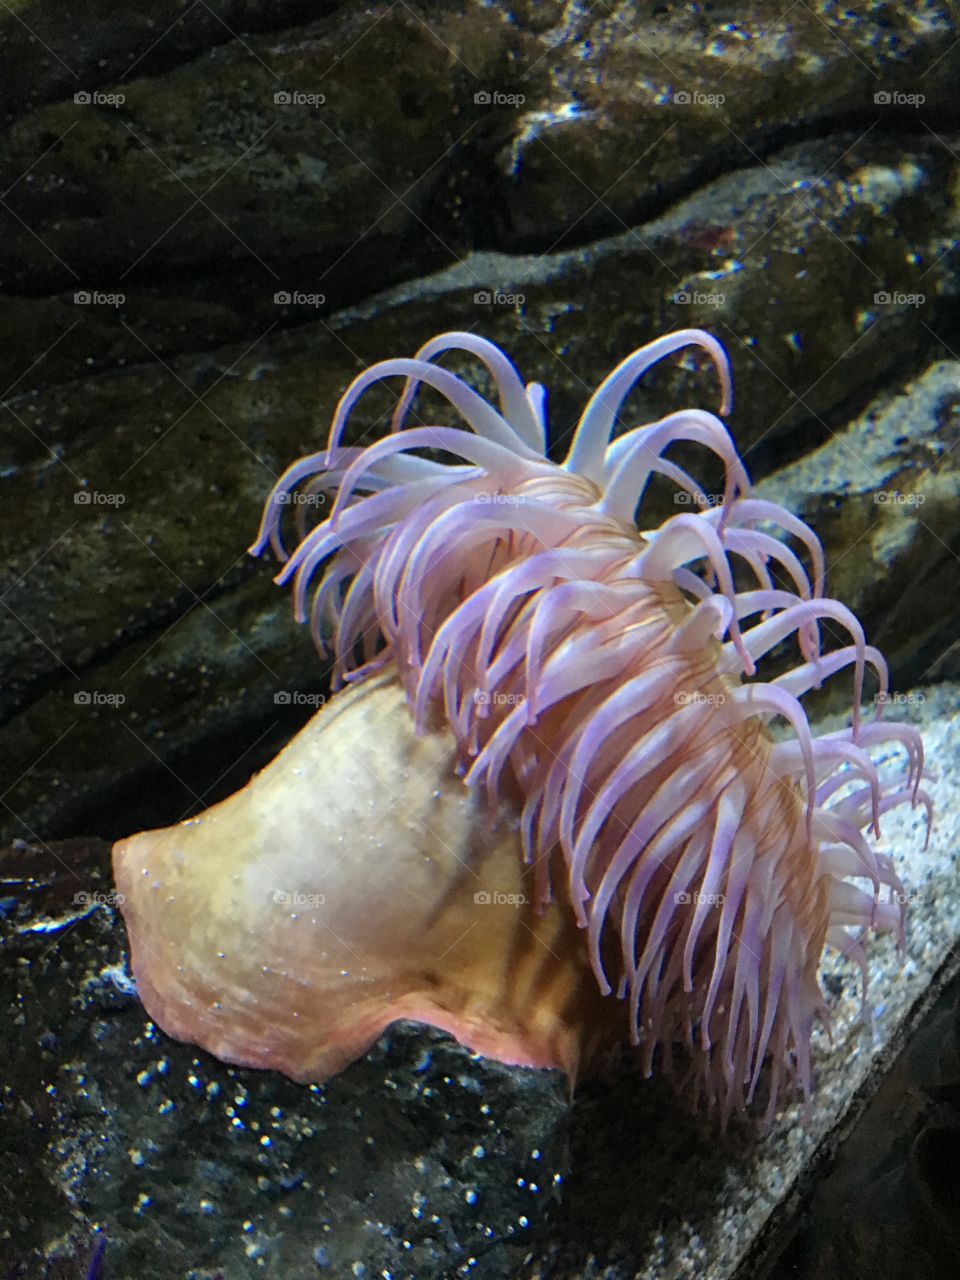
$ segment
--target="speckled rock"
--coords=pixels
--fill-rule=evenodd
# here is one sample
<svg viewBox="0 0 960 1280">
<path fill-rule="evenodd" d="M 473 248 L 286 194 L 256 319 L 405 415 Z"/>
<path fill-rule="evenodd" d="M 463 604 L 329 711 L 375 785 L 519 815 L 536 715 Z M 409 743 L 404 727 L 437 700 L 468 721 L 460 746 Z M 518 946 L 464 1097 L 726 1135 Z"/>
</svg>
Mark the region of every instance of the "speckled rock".
<svg viewBox="0 0 960 1280">
<path fill-rule="evenodd" d="M 559 1073 L 513 1070 L 475 1057 L 438 1032 L 398 1023 L 363 1060 L 324 1086 L 298 1086 L 273 1073 L 227 1068 L 205 1054 L 169 1040 L 146 1020 L 127 975 L 123 928 L 112 894 L 107 846 L 76 840 L 53 846 L 16 846 L 0 855 L 0 1014 L 7 1028 L 0 1080 L 0 1272 L 20 1280 L 82 1275 L 98 1232 L 106 1235 L 105 1276 L 143 1280 L 211 1280 L 216 1275 L 277 1277 L 430 1277 L 477 1276 L 509 1280 L 527 1255 L 542 1244 L 568 1168 L 567 1088 Z"/>
<path fill-rule="evenodd" d="M 960 362 L 939 361 L 898 391 L 880 396 L 862 415 L 802 459 L 770 475 L 758 487 L 758 495 L 785 505 L 815 526 L 826 548 L 831 593 L 871 620 L 871 640 L 883 650 L 896 675 L 890 698 L 890 712 L 896 714 L 909 686 L 960 675 L 956 615 L 943 604 L 960 599 L 960 531 L 957 518 L 960 499 Z"/>
</svg>

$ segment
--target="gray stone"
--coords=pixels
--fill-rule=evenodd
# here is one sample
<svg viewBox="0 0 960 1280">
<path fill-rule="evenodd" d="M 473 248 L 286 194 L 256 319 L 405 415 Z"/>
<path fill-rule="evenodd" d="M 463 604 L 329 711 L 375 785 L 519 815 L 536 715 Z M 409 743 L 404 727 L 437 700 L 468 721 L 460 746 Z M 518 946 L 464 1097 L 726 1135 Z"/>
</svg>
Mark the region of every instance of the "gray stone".
<svg viewBox="0 0 960 1280">
<path fill-rule="evenodd" d="M 365 1058 L 325 1085 L 299 1086 L 273 1073 L 229 1068 L 204 1053 L 170 1040 L 145 1019 L 127 970 L 123 924 L 111 894 L 108 848 L 99 842 L 76 840 L 49 846 L 16 845 L 0 854 L 3 900 L 0 922 L 0 1016 L 6 1029 L 0 1084 L 0 1269 L 5 1277 L 81 1276 L 99 1232 L 107 1237 L 104 1275 L 154 1280 L 212 1280 L 213 1275 L 343 1276 L 447 1277 L 458 1273 L 508 1280 L 528 1253 L 542 1247 L 568 1168 L 568 1089 L 560 1073 L 516 1070 L 474 1056 L 439 1031 L 397 1023 Z"/>
<path fill-rule="evenodd" d="M 764 479 L 757 488 L 758 495 L 786 506 L 816 527 L 826 549 L 830 592 L 872 623 L 869 638 L 883 650 L 896 676 L 889 709 L 895 715 L 902 692 L 911 685 L 960 676 L 960 657 L 955 616 L 943 602 L 960 599 L 960 563 L 957 544 L 960 495 L 960 363 L 951 359 L 934 364 L 901 389 L 885 392 L 858 417 L 817 449 Z"/>
</svg>

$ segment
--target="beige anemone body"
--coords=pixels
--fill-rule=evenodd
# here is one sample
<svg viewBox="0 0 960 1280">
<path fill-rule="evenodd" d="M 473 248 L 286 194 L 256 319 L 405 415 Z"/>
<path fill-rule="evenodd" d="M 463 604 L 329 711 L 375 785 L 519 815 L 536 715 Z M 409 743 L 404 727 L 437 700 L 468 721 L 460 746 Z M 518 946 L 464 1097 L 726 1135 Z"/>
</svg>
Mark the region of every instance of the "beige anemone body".
<svg viewBox="0 0 960 1280">
<path fill-rule="evenodd" d="M 573 1080 L 584 1058 L 622 1029 L 598 991 L 568 905 L 556 901 L 540 915 L 534 908 L 513 815 L 507 809 L 490 818 L 483 802 L 454 772 L 455 746 L 449 731 L 415 735 L 400 683 L 390 672 L 337 694 L 247 787 L 196 817 L 169 828 L 140 833 L 115 845 L 114 865 L 139 993 L 149 1014 L 167 1033 L 235 1064 L 276 1069 L 299 1081 L 321 1081 L 362 1055 L 389 1023 L 403 1017 L 443 1028 L 474 1051 L 512 1064 L 561 1068 Z"/>
</svg>

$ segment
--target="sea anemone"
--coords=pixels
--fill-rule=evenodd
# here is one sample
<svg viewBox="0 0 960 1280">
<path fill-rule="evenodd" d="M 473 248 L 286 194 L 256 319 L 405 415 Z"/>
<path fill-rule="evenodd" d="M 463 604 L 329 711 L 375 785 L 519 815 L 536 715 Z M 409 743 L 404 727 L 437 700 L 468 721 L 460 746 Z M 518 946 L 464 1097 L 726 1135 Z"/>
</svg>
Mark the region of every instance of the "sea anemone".
<svg viewBox="0 0 960 1280">
<path fill-rule="evenodd" d="M 418 734 L 452 734 L 452 765 L 471 792 L 519 814 L 522 854 L 535 906 L 545 912 L 559 900 L 573 913 L 600 992 L 624 999 L 629 1033 L 649 1074 L 657 1052 L 672 1075 L 683 1061 L 685 1090 L 725 1115 L 750 1105 L 769 1060 L 769 1108 L 788 1086 L 812 1092 L 810 1036 L 816 1018 L 829 1021 L 817 974 L 825 943 L 857 959 L 866 980 L 863 929 L 902 931 L 901 887 L 890 857 L 874 848 L 882 813 L 905 802 L 931 804 L 921 788 L 924 748 L 915 728 L 881 720 L 888 668 L 848 608 L 824 596 L 824 556 L 815 532 L 784 508 L 755 497 L 727 427 L 711 413 L 689 408 L 615 435 L 627 397 L 649 366 L 684 347 L 699 346 L 714 360 L 728 413 L 732 378 L 724 348 L 704 331 L 667 334 L 625 358 L 590 397 L 562 463 L 548 458 L 544 389 L 522 381 L 506 354 L 477 335 L 449 332 L 430 341 L 411 359 L 386 360 L 357 376 L 336 407 L 327 448 L 290 466 L 268 500 L 254 553 L 271 546 L 286 563 L 277 581 L 292 583 L 297 616 L 334 660 L 334 687 L 396 672 Z M 357 399 L 376 382 L 405 378 L 389 436 L 363 447 L 340 443 Z M 851 727 L 814 737 L 800 698 L 849 666 L 854 685 Z M 723 464 L 726 483 L 716 502 L 665 451 L 678 442 L 703 446 Z M 652 476 L 664 476 L 686 499 L 681 512 L 640 533 L 637 515 Z M 479 358 L 496 389 L 499 409 L 434 360 L 453 348 Z M 470 428 L 406 425 L 423 385 L 440 393 Z M 797 643 L 795 663 L 767 682 L 756 679 L 756 663 L 786 642 Z M 897 778 L 879 774 L 870 750 L 892 742 L 906 753 Z M 297 489 L 301 541 L 287 559 L 280 524 Z M 868 665 L 880 684 L 876 715 L 865 723 L 860 704 Z M 307 529 L 310 498 L 330 514 Z M 824 650 L 823 634 L 843 633 L 841 647 Z"/>
</svg>

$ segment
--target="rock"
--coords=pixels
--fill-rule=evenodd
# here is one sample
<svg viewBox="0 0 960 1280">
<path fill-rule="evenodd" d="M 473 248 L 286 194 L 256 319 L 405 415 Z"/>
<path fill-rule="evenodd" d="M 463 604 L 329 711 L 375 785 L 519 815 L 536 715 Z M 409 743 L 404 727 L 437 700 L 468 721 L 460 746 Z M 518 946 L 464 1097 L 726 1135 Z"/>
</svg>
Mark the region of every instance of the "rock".
<svg viewBox="0 0 960 1280">
<path fill-rule="evenodd" d="M 955 978 L 934 1003 L 917 1033 L 900 1054 L 814 1186 L 772 1236 L 765 1254 L 772 1259 L 787 1245 L 773 1270 L 760 1269 L 773 1280 L 795 1280 L 842 1273 L 858 1280 L 882 1273 L 886 1280 L 910 1280 L 918 1275 L 950 1275 L 957 1267 L 960 1202 L 956 1190 L 957 1144 L 960 1133 L 960 1025 L 957 1002 L 960 982 Z"/>
<path fill-rule="evenodd" d="M 73 0 L 69 8 L 53 10 L 38 0 L 20 0 L 0 16 L 0 48 L 8 73 L 0 90 L 0 108 L 9 119 L 35 106 L 84 90 L 102 89 L 136 72 L 141 76 L 156 76 L 196 58 L 204 50 L 241 39 L 242 33 L 292 27 L 315 14 L 318 6 L 303 0 L 275 0 L 267 7 L 252 0 L 211 0 L 191 9 L 173 0 L 147 0 L 135 9 L 116 14 L 110 23 L 101 22 L 102 12 L 94 0 Z M 323 7 L 329 11 L 338 6 L 328 1 Z"/>
<path fill-rule="evenodd" d="M 162 1035 L 144 1016 L 126 969 L 125 936 L 109 878 L 109 848 L 98 841 L 73 840 L 53 846 L 17 845 L 0 855 L 4 892 L 0 1013 L 8 1029 L 2 1074 L 0 1270 L 25 1279 L 83 1274 L 98 1232 L 106 1235 L 105 1276 L 135 1274 L 142 1280 L 212 1280 L 214 1275 L 331 1276 L 447 1277 L 454 1273 L 509 1279 L 529 1252 L 543 1243 L 568 1166 L 567 1088 L 559 1073 L 517 1070 L 476 1058 L 443 1034 L 412 1024 L 396 1024 L 365 1058 L 325 1085 L 298 1086 L 274 1073 L 235 1069 Z"/>
<path fill-rule="evenodd" d="M 659 6 L 643 23 L 632 4 L 596 12 L 557 3 L 432 5 L 427 20 L 409 6 L 362 9 L 331 3 L 321 15 L 301 0 L 221 0 L 182 11 L 168 0 L 153 0 L 105 30 L 85 0 L 56 15 L 31 0 L 0 14 L 9 124 L 0 144 L 6 320 L 0 345 L 0 378 L 31 387 L 126 363 L 150 363 L 259 336 L 273 324 L 296 326 L 391 284 L 461 260 L 472 249 L 549 254 L 559 246 L 581 246 L 650 221 L 715 176 L 764 166 L 788 142 L 842 134 L 943 150 L 918 122 L 920 110 L 950 107 L 958 61 L 952 30 L 958 6 L 927 3 L 906 13 L 878 0 L 786 12 L 772 27 L 765 5 Z M 687 231 L 705 259 L 731 228 L 708 217 Z M 807 179 L 835 191 L 839 180 L 829 163 Z M 801 225 L 812 202 L 785 188 Z M 73 304 L 76 294 L 113 301 Z M 639 279 L 656 267 L 645 256 Z"/>
<path fill-rule="evenodd" d="M 549 88 L 524 102 L 509 146 L 500 155 L 511 222 L 521 240 L 541 246 L 544 229 L 569 243 L 625 228 L 717 173 L 746 167 L 801 131 L 812 137 L 832 131 L 840 119 L 895 126 L 915 118 L 919 106 L 932 111 L 951 100 L 957 6 L 927 3 L 909 12 L 876 0 L 772 12 L 762 0 L 704 5 L 661 3 L 643 11 L 627 0 L 603 8 L 565 7 L 540 39 L 551 48 Z"/>
<path fill-rule="evenodd" d="M 900 390 L 882 394 L 856 419 L 819 448 L 760 482 L 757 495 L 783 504 L 813 525 L 824 543 L 829 571 L 829 591 L 870 622 L 870 640 L 881 648 L 895 673 L 887 711 L 897 718 L 910 686 L 960 675 L 960 659 L 956 644 L 956 619 L 943 602 L 960 598 L 960 567 L 957 556 L 957 505 L 960 492 L 957 446 L 960 441 L 960 362 L 938 361 Z"/>
<path fill-rule="evenodd" d="M 956 598 L 953 353 L 957 287 L 957 0 L 900 7 L 876 0 L 769 10 L 767 3 L 565 5 L 559 0 L 359 7 L 332 0 L 148 0 L 105 21 L 94 0 L 0 4 L 0 229 L 0 400 L 5 428 L 0 440 L 0 654 L 0 833 L 31 837 L 37 883 L 0 892 L 6 955 L 24 960 L 2 978 L 18 1084 L 34 1116 L 7 1102 L 7 1170 L 38 1162 L 22 1194 L 1 1204 L 15 1226 L 0 1247 L 0 1270 L 39 1268 L 33 1249 L 51 1246 L 44 1277 L 90 1275 L 94 1223 L 107 1226 L 106 1274 L 169 1275 L 172 1249 L 195 1280 L 246 1273 L 260 1247 L 263 1273 L 336 1274 L 347 1262 L 404 1275 L 396 1224 L 416 1221 L 417 1275 L 448 1274 L 449 1259 L 477 1256 L 476 1275 L 515 1275 L 527 1249 L 517 1225 L 535 1142 L 558 1173 L 566 1167 L 558 1094 L 539 1091 L 530 1122 L 515 1110 L 526 1086 L 466 1062 L 450 1044 L 405 1031 L 318 1094 L 224 1069 L 149 1035 L 122 978 L 120 939 L 109 903 L 73 904 L 77 885 L 109 892 L 102 845 L 48 846 L 67 866 L 55 873 L 35 842 L 80 833 L 112 836 L 174 821 L 236 789 L 292 735 L 326 687 L 326 671 L 265 567 L 246 560 L 263 497 L 286 462 L 322 443 L 333 405 L 354 372 L 451 327 L 474 329 L 502 344 L 527 377 L 548 384 L 554 448 L 558 451 L 595 383 L 632 348 L 665 330 L 702 323 L 731 349 L 738 397 L 730 426 L 764 495 L 783 499 L 813 524 L 827 547 L 831 591 L 854 607 L 891 659 L 897 696 L 917 680 L 959 674 L 949 601 Z M 710 1249 L 727 1264 L 744 1223 L 777 1197 L 789 1150 L 774 1149 L 760 1192 L 743 1187 L 744 1145 L 705 1146 L 657 1087 L 639 1098 L 632 1079 L 587 1097 L 574 1138 L 581 1187 L 555 1267 L 558 1276 L 702 1273 L 710 1196 L 691 1187 L 697 1171 L 729 1194 Z M 690 356 L 648 378 L 628 407 L 639 419 L 685 404 L 716 406 L 714 376 Z M 489 1156 L 488 1206 L 459 1199 L 474 1171 L 461 1152 L 486 1143 L 490 1121 L 512 1136 Z M 388 1126 L 369 1167 L 403 1170 L 380 1209 L 366 1213 L 368 1124 L 350 1106 Z M 261 1149 L 223 1113 L 227 1090 L 245 1088 L 275 1146 Z M 344 1222 L 345 1256 L 309 1233 L 332 1207 Z M 381 431 L 389 393 L 362 403 L 355 431 Z M 458 1082 L 480 1070 L 494 1110 L 483 1118 Z M 407 1214 L 414 1192 L 428 1193 L 446 1235 Z M 643 513 L 652 523 L 677 509 L 663 490 Z M 338 1143 L 353 1155 L 334 1178 L 323 1153 Z M 544 1204 L 524 1230 L 545 1241 L 552 1209 Z M 65 925 L 17 934 L 40 910 Z M 461 1117 L 463 1143 L 444 1145 L 447 1115 Z M 172 1234 L 156 1231 L 157 1209 L 179 1211 Z M 223 1091 L 212 1103 L 189 1083 L 189 1074 Z M 898 705 L 897 715 L 927 715 L 930 702 Z M 283 1165 L 310 1175 L 283 1187 Z M 164 1056 L 169 1069 L 136 1084 Z M 665 1186 L 671 1168 L 690 1186 Z"/>
<path fill-rule="evenodd" d="M 43 378 L 83 375 L 88 368 L 161 361 L 179 352 L 209 349 L 282 323 L 295 324 L 454 258 L 472 235 L 475 203 L 491 160 L 470 161 L 491 126 L 490 113 L 474 103 L 466 74 L 451 75 L 452 50 L 442 31 L 455 26 L 454 42 L 469 41 L 474 75 L 498 81 L 525 37 L 494 9 L 474 4 L 468 14 L 429 25 L 403 5 L 375 13 L 342 8 L 335 23 L 323 19 L 292 30 L 226 40 L 151 77 L 140 61 L 122 79 L 37 108 L 13 122 L 0 148 L 6 250 L 3 287 L 13 297 L 8 324 L 19 354 L 56 342 Z M 16 358 L 0 368 L 6 384 L 22 373 L 25 365 Z"/>
</svg>

